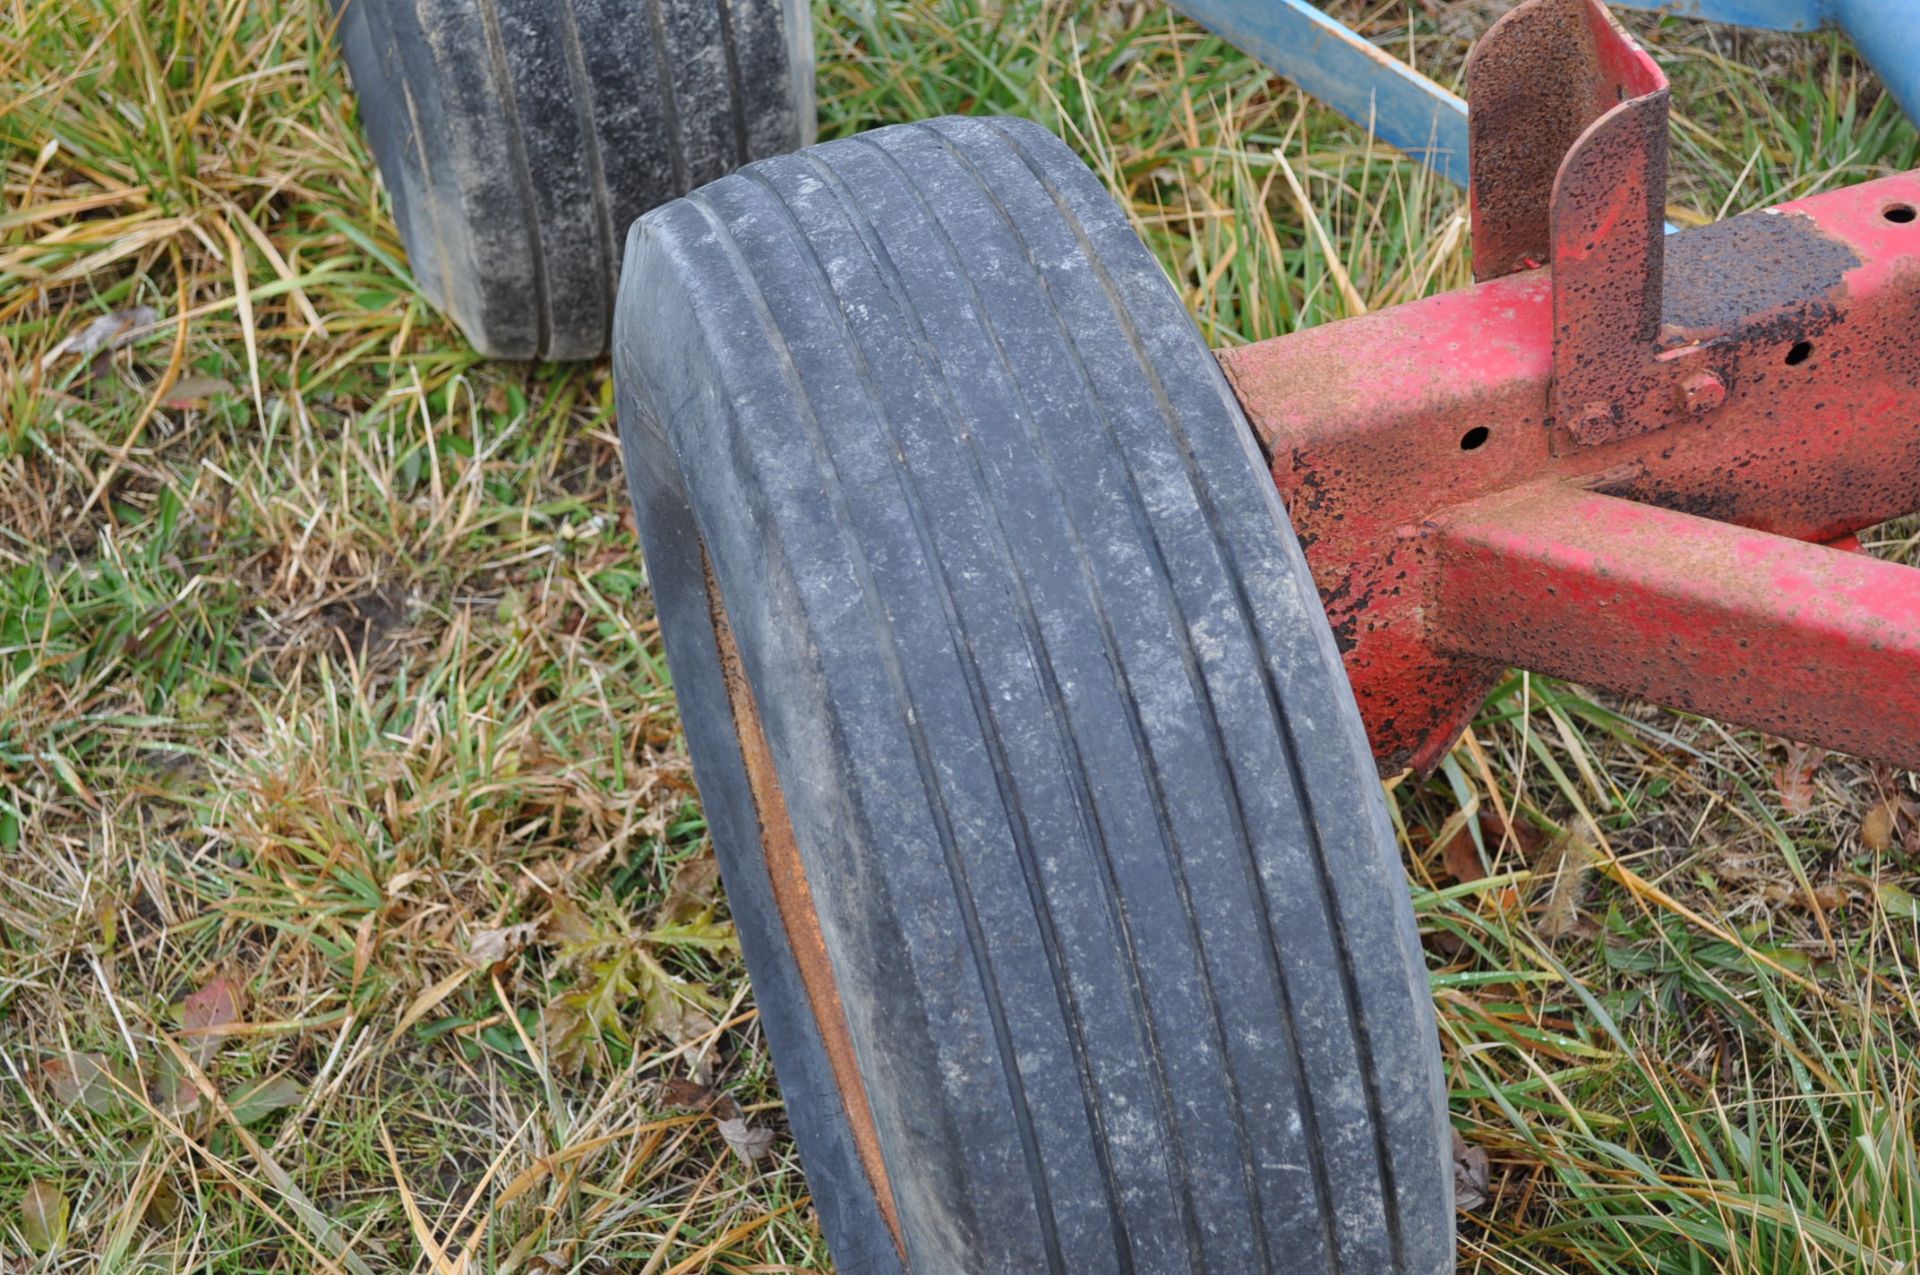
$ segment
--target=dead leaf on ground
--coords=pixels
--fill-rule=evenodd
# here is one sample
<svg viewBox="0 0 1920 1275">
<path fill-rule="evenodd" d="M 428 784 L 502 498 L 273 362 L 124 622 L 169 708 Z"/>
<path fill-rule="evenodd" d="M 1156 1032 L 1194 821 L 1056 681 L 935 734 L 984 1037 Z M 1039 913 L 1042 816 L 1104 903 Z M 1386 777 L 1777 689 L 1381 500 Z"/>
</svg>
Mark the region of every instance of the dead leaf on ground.
<svg viewBox="0 0 1920 1275">
<path fill-rule="evenodd" d="M 197 375 L 182 378 L 169 388 L 163 401 L 163 406 L 178 410 L 205 407 L 212 398 L 235 393 L 237 387 L 222 377 Z"/>
<path fill-rule="evenodd" d="M 1472 828 L 1463 818 L 1457 828 L 1446 836 L 1440 848 L 1443 866 L 1449 875 L 1459 884 L 1467 884 L 1484 879 L 1487 873 L 1473 835 Z"/>
<path fill-rule="evenodd" d="M 573 949 L 587 949 L 606 941 L 607 937 L 582 907 L 566 894 L 555 894 L 552 899 L 551 909 L 544 921 L 542 939 L 560 947 L 564 958 Z"/>
<path fill-rule="evenodd" d="M 720 878 L 716 858 L 710 850 L 684 861 L 674 873 L 661 909 L 660 919 L 663 924 L 678 924 L 710 918 L 720 894 Z"/>
<path fill-rule="evenodd" d="M 101 351 L 115 349 L 127 343 L 135 332 L 153 324 L 157 316 L 153 307 L 136 306 L 97 317 L 59 342 L 41 358 L 40 366 L 44 370 L 68 354 L 86 357 Z"/>
<path fill-rule="evenodd" d="M 1490 1197 L 1490 1162 L 1486 1151 L 1482 1148 L 1470 1145 L 1457 1130 L 1452 1133 L 1456 1206 L 1463 1211 L 1477 1211 L 1486 1205 Z"/>
<path fill-rule="evenodd" d="M 80 1105 L 97 1114 L 104 1113 L 113 1106 L 117 1092 L 106 1060 L 102 1055 L 91 1053 L 72 1053 L 50 1059 L 43 1064 L 42 1071 L 50 1094 L 55 1101 L 66 1107 Z"/>
<path fill-rule="evenodd" d="M 1875 804 L 1862 821 L 1860 839 L 1863 848 L 1874 853 L 1884 853 L 1891 849 L 1903 822 L 1910 822 L 1920 815 L 1920 809 L 1915 804 L 1896 797 L 1890 797 Z"/>
<path fill-rule="evenodd" d="M 672 1076 L 663 1083 L 661 1097 L 662 1103 L 666 1108 L 688 1111 L 703 1111 L 720 1096 L 713 1089 L 692 1079 Z"/>
<path fill-rule="evenodd" d="M 729 1147 L 748 1165 L 756 1164 L 770 1152 L 774 1141 L 774 1133 L 769 1129 L 751 1125 L 743 1118 L 720 1118 L 716 1120 L 717 1129 Z"/>
<path fill-rule="evenodd" d="M 475 932 L 469 942 L 469 953 L 475 964 L 490 968 L 520 953 L 524 948 L 538 939 L 542 922 L 535 920 L 501 928 L 485 929 Z"/>
<path fill-rule="evenodd" d="M 634 966 L 641 992 L 640 1021 L 643 1026 L 658 1036 L 677 1043 L 697 1039 L 713 1031 L 716 1024 L 708 1011 L 718 1009 L 704 989 L 672 974 L 646 949 L 635 948 L 629 963 Z"/>
<path fill-rule="evenodd" d="M 1785 906 L 1807 908 L 1811 902 L 1820 912 L 1832 912 L 1845 906 L 1847 893 L 1839 886 L 1831 882 L 1812 887 L 1811 894 L 1794 879 L 1767 881 L 1760 890 L 1761 897 L 1769 904 L 1778 907 Z"/>
<path fill-rule="evenodd" d="M 769 1153 L 775 1140 L 772 1130 L 751 1123 L 742 1107 L 731 1095 L 689 1079 L 673 1077 L 663 1083 L 661 1097 L 663 1105 L 670 1109 L 703 1112 L 711 1116 L 723 1140 L 746 1163 L 755 1164 Z"/>
<path fill-rule="evenodd" d="M 1517 848 L 1525 861 L 1531 863 L 1537 856 L 1545 839 L 1539 830 L 1521 817 L 1509 822 L 1501 811 L 1483 805 L 1477 813 L 1477 826 L 1489 860 L 1496 859 L 1504 848 Z M 1486 878 L 1487 870 L 1471 828 L 1463 821 L 1460 827 L 1447 838 L 1441 849 L 1444 866 L 1457 882 L 1466 884 Z"/>
<path fill-rule="evenodd" d="M 189 1036 L 188 1047 L 197 1064 L 204 1066 L 218 1050 L 227 1030 L 239 1021 L 245 1006 L 244 990 L 236 980 L 218 975 L 186 998 L 179 1011 L 183 1035 Z"/>
<path fill-rule="evenodd" d="M 1785 811 L 1791 815 L 1804 815 L 1811 809 L 1817 796 L 1816 774 L 1826 757 L 1824 749 L 1792 741 L 1784 741 L 1785 758 L 1775 770 L 1774 777 Z"/>
<path fill-rule="evenodd" d="M 20 1204 L 20 1232 L 35 1253 L 48 1254 L 63 1247 L 67 1239 L 71 1205 L 60 1189 L 48 1182 L 36 1181 L 29 1184 Z"/>
</svg>

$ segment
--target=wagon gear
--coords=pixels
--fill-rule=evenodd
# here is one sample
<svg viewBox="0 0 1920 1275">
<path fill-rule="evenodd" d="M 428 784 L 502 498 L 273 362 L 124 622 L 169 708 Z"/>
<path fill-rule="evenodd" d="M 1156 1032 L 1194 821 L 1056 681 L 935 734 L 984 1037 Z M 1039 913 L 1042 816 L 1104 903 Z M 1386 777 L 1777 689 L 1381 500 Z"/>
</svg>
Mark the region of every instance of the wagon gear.
<svg viewBox="0 0 1920 1275">
<path fill-rule="evenodd" d="M 1503 669 L 1514 663 L 1906 764 L 1920 763 L 1920 574 L 1824 545 L 1920 505 L 1920 366 L 1902 353 L 1920 288 L 1919 179 L 1899 176 L 1672 236 L 1665 225 L 1667 79 L 1595 0 L 1528 0 L 1492 27 L 1469 63 L 1465 171 L 1431 131 L 1425 159 L 1470 182 L 1477 283 L 1470 289 L 1213 356 L 1100 183 L 1052 136 L 1024 121 L 947 119 L 887 129 L 753 164 L 646 214 L 632 230 L 614 320 L 622 437 L 657 607 L 706 810 L 822 1224 L 843 1272 L 1445 1272 L 1453 1269 L 1451 1136 L 1422 954 L 1375 771 L 1435 766 Z M 501 73 L 538 67 L 544 20 L 486 7 L 471 50 L 517 38 Z M 581 243 L 609 233 L 558 187 L 536 201 L 521 182 L 526 227 Z M 535 271 L 535 309 L 503 303 L 526 350 L 553 348 L 552 278 Z M 526 165 L 514 112 L 481 128 Z M 434 206 L 397 182 L 404 225 Z M 483 104 L 459 75 L 443 110 Z M 535 122 L 571 117 L 534 91 Z"/>
</svg>

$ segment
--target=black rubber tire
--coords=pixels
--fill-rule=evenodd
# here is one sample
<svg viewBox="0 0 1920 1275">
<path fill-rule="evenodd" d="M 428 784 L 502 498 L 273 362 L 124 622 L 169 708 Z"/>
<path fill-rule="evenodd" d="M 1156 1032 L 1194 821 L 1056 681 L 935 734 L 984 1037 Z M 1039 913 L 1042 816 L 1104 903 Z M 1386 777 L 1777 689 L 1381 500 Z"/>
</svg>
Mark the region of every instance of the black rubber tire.
<svg viewBox="0 0 1920 1275">
<path fill-rule="evenodd" d="M 706 580 L 715 581 L 777 770 L 886 1166 L 910 1269 L 923 1273 L 1444 1272 L 1454 1269 L 1450 1143 L 1434 1016 L 1402 870 L 1362 726 L 1307 568 L 1237 403 L 1166 278 L 1092 174 L 1052 135 L 1022 120 L 951 119 L 882 130 L 755 165 L 645 216 L 631 233 L 614 339 L 622 434 L 653 588 L 698 778 L 797 1139 L 842 1273 L 899 1270 L 771 895 L 761 830 L 723 677 Z"/>
<path fill-rule="evenodd" d="M 814 137 L 813 61 L 807 0 L 333 0 L 340 14 L 339 36 L 366 128 L 418 286 L 485 355 L 507 358 L 590 359 L 607 349 L 619 251 L 625 231 L 640 214 L 755 159 L 806 146 Z"/>
</svg>

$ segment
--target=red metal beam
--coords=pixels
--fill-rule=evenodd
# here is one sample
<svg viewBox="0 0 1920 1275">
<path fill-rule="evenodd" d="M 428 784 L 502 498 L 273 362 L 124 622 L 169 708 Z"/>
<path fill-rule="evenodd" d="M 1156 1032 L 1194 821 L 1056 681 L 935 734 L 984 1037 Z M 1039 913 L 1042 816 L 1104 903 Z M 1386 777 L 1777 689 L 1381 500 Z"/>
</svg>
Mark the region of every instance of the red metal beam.
<svg viewBox="0 0 1920 1275">
<path fill-rule="evenodd" d="M 1448 509 L 1434 524 L 1431 549 L 1438 565 L 1429 630 L 1437 646 L 1464 656 L 1488 658 L 1920 769 L 1920 570 L 1546 481 Z"/>
<path fill-rule="evenodd" d="M 1260 437 L 1307 554 L 1383 770 L 1435 766 L 1507 665 L 1517 664 L 1755 725 L 1812 742 L 1920 765 L 1920 573 L 1793 541 L 1835 542 L 1920 505 L 1920 174 L 1897 176 L 1665 237 L 1666 77 L 1595 0 L 1524 0 L 1489 32 L 1469 61 L 1476 287 L 1222 354 L 1221 361 Z"/>
<path fill-rule="evenodd" d="M 1595 446 L 1555 447 L 1551 398 L 1555 354 L 1552 270 L 1535 270 L 1219 355 L 1265 449 L 1314 571 L 1383 770 L 1435 766 L 1514 656 L 1470 657 L 1438 646 L 1426 629 L 1430 584 L 1429 529 L 1450 507 L 1544 479 L 1565 481 L 1648 504 L 1801 540 L 1829 542 L 1920 507 L 1920 174 L 1891 177 L 1668 237 L 1664 325 L 1723 373 L 1724 398 L 1677 424 Z M 1780 732 L 1821 743 L 1819 705 L 1809 705 L 1807 724 Z M 1599 686 L 1635 684 L 1624 677 L 1588 679 Z"/>
</svg>

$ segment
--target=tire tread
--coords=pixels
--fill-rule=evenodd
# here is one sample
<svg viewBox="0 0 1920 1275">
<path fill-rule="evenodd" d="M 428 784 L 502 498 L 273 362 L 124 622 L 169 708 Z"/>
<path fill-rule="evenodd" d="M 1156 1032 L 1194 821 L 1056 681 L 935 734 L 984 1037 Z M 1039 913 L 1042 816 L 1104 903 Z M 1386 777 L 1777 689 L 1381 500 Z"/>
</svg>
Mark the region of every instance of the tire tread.
<svg viewBox="0 0 1920 1275">
<path fill-rule="evenodd" d="M 812 69 L 807 7 L 782 0 L 556 0 L 332 0 L 341 17 L 341 42 L 418 286 L 485 355 L 515 359 L 592 357 L 608 349 L 622 236 L 639 214 L 752 160 L 810 142 L 814 121 L 800 117 Z"/>
<path fill-rule="evenodd" d="M 1094 181 L 1049 134 L 1019 121 L 947 120 L 884 130 L 756 165 L 642 221 L 632 236 L 622 324 L 639 315 L 689 335 L 657 353 L 621 340 L 622 428 L 682 470 L 753 683 L 792 694 L 762 709 L 793 812 L 916 1270 L 1161 1272 L 1272 1270 L 1433 1275 L 1452 1268 L 1443 1103 L 1423 977 L 1390 831 L 1324 617 L 1231 393 L 1163 278 Z M 1373 1017 L 1392 1017 L 1416 1044 L 1379 1051 Z M 924 817 L 931 861 L 917 860 L 911 826 Z M 1265 1163 L 1294 1148 L 1303 1164 Z"/>
</svg>

